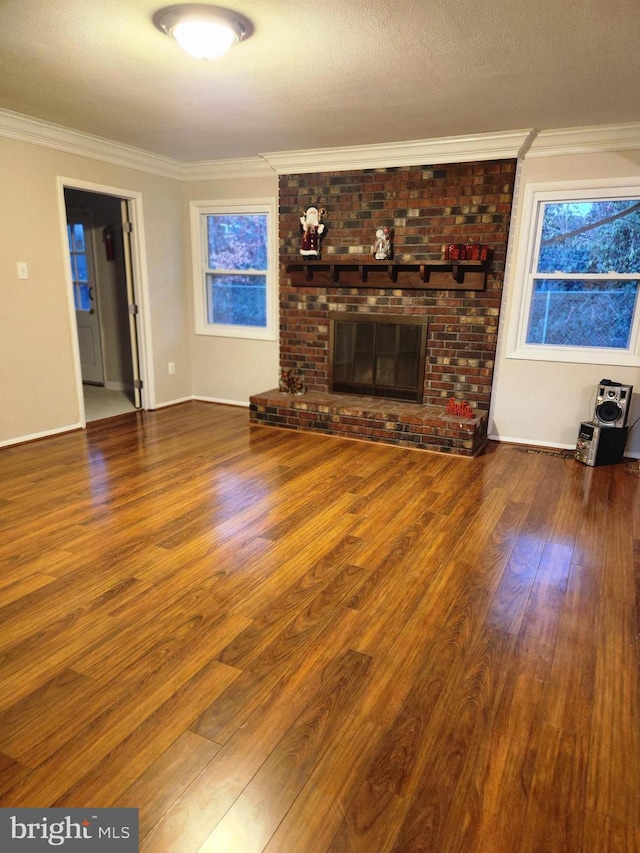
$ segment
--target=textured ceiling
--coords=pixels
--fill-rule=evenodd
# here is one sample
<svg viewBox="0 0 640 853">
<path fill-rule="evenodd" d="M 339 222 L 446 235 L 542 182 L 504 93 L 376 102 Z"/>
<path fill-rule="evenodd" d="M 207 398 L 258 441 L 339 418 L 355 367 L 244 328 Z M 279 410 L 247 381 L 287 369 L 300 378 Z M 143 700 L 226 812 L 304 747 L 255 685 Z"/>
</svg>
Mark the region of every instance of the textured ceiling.
<svg viewBox="0 0 640 853">
<path fill-rule="evenodd" d="M 529 128 L 546 129 L 640 121 L 640 3 L 636 0 L 372 0 L 350 3 L 343 0 L 239 0 L 227 3 L 252 20 L 255 33 L 220 60 L 204 63 L 188 56 L 152 25 L 152 14 L 165 4 L 144 0 L 3 0 L 0 36 L 0 107 L 186 162 L 244 157 L 270 152 L 391 142 Z"/>
</svg>

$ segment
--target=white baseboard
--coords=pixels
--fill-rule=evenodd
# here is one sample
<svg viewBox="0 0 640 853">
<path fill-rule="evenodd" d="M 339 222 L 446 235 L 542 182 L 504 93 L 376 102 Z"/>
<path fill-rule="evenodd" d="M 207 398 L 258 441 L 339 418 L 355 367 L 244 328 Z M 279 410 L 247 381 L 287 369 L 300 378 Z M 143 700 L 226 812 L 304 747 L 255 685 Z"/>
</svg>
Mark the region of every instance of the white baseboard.
<svg viewBox="0 0 640 853">
<path fill-rule="evenodd" d="M 196 399 L 192 396 L 186 396 L 186 397 L 174 399 L 174 400 L 165 401 L 160 403 L 155 403 L 154 410 L 158 409 L 173 406 Z"/>
<path fill-rule="evenodd" d="M 198 401 L 210 403 L 215 403 L 224 405 L 248 408 L 250 404 L 246 401 L 240 401 L 196 395 L 192 395 L 185 397 L 167 401 L 161 403 L 157 403 L 154 408 L 157 409 L 168 407 L 190 401 Z"/>
<path fill-rule="evenodd" d="M 552 449 L 565 450 L 575 450 L 576 444 L 569 444 L 550 442 L 546 441 L 544 442 L 534 439 L 525 439 L 489 434 L 488 438 L 495 441 L 514 444 L 523 445 L 534 447 L 547 447 Z M 640 452 L 636 451 L 625 451 L 624 457 L 629 458 L 640 458 Z"/>
<path fill-rule="evenodd" d="M 249 401 L 240 401 L 230 400 L 219 398 L 207 397 L 198 395 L 194 395 L 192 399 L 195 400 L 204 402 L 215 403 L 232 406 L 240 407 L 249 408 Z"/>
<path fill-rule="evenodd" d="M 506 436 L 493 434 L 489 434 L 488 439 L 506 443 L 518 444 L 536 447 L 547 447 L 555 449 L 571 450 L 576 448 L 576 443 L 571 444 L 542 441 L 533 438 L 527 439 L 517 438 Z"/>
<path fill-rule="evenodd" d="M 60 434 L 71 431 L 83 429 L 82 423 L 78 422 L 75 424 L 60 428 L 44 431 L 39 433 L 21 436 L 2 441 L 0 441 L 0 448 L 17 444 L 20 444 Z"/>
</svg>

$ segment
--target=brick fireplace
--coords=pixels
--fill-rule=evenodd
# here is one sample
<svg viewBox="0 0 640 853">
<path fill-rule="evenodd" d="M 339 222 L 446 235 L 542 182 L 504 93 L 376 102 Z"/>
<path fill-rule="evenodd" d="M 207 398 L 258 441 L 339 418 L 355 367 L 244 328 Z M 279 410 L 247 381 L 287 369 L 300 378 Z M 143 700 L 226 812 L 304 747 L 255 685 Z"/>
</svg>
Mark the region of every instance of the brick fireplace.
<svg viewBox="0 0 640 853">
<path fill-rule="evenodd" d="M 308 393 L 294 398 L 274 390 L 251 397 L 251 421 L 468 455 L 478 454 L 485 444 L 516 162 L 507 160 L 282 176 L 280 180 L 280 367 L 301 376 Z M 427 341 L 421 404 L 330 392 L 330 316 L 339 312 L 414 317 L 427 322 Z M 326 231 L 319 260 L 300 257 L 299 217 L 311 205 L 327 208 Z M 465 268 L 443 264 L 443 246 L 452 243 L 489 245 L 490 262 Z M 372 248 L 377 227 L 393 229 L 393 262 L 374 261 Z M 477 417 L 463 420 L 445 413 L 450 399 L 469 403 Z"/>
</svg>

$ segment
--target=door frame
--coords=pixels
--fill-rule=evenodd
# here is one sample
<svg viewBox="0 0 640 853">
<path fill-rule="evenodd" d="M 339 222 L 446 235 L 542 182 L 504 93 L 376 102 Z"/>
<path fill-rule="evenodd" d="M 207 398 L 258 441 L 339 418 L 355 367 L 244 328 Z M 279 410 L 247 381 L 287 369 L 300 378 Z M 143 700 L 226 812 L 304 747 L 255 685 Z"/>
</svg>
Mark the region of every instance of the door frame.
<svg viewBox="0 0 640 853">
<path fill-rule="evenodd" d="M 141 398 L 141 409 L 146 410 L 155 408 L 155 402 L 151 336 L 151 325 L 149 313 L 149 281 L 144 229 L 143 198 L 141 192 L 58 176 L 57 180 L 59 215 L 63 253 L 65 263 L 66 293 L 71 339 L 74 356 L 74 371 L 80 426 L 86 428 L 86 416 L 83 393 L 79 345 L 72 285 L 71 267 L 68 250 L 67 219 L 64 194 L 64 189 L 73 189 L 110 196 L 127 201 L 133 230 L 130 235 L 133 285 L 138 312 L 137 319 L 138 354 L 140 375 L 142 381 Z"/>
</svg>

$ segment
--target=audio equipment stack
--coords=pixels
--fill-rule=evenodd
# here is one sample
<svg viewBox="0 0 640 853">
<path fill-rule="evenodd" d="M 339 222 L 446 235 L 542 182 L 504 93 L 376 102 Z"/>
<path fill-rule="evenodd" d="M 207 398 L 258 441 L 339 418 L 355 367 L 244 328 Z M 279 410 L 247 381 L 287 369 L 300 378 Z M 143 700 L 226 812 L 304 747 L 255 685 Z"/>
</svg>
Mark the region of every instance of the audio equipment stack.
<svg viewBox="0 0 640 853">
<path fill-rule="evenodd" d="M 582 422 L 579 430 L 575 455 L 577 460 L 591 466 L 614 464 L 622 462 L 628 434 L 627 420 L 634 386 L 623 385 L 604 378 L 598 385 L 593 419 L 588 422 Z"/>
</svg>

